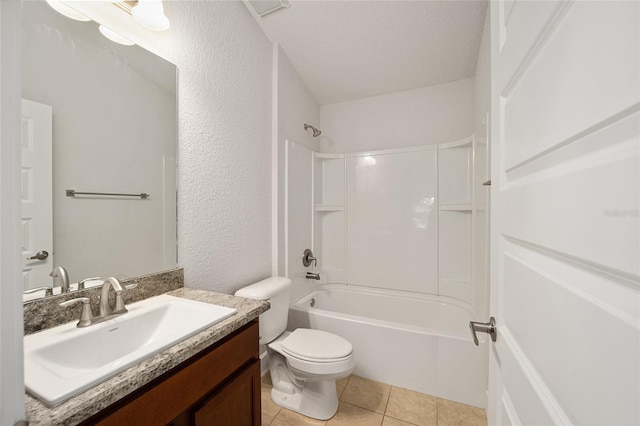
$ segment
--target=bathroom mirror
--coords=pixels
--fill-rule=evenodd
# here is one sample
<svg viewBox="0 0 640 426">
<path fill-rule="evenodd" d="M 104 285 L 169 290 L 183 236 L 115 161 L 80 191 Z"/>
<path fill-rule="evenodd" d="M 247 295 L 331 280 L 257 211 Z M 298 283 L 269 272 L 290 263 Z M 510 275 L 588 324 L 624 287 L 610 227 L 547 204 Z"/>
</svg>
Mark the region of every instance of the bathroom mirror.
<svg viewBox="0 0 640 426">
<path fill-rule="evenodd" d="M 176 207 L 177 71 L 176 66 L 138 46 L 119 45 L 101 36 L 96 23 L 75 21 L 57 13 L 43 1 L 23 2 L 23 97 L 23 130 L 23 283 L 24 290 L 52 286 L 53 280 L 49 275 L 56 266 L 64 266 L 72 284 L 89 277 L 108 276 L 127 278 L 176 268 Z M 25 102 L 45 114 L 26 112 Z M 50 152 L 40 148 L 49 138 Z M 48 137 L 45 130 L 48 119 L 51 123 Z M 47 172 L 47 164 L 52 164 L 51 172 Z M 43 260 L 43 250 L 49 254 Z"/>
</svg>

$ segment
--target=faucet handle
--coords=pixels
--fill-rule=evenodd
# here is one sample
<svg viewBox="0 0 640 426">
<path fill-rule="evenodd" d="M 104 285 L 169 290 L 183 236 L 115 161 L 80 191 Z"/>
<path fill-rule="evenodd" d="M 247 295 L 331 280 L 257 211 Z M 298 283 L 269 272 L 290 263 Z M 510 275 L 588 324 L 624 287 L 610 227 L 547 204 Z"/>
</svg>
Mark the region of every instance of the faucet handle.
<svg viewBox="0 0 640 426">
<path fill-rule="evenodd" d="M 66 307 L 78 303 L 83 303 L 82 309 L 79 321 L 77 324 L 77 327 L 86 327 L 91 325 L 93 315 L 91 310 L 90 303 L 90 299 L 87 297 L 81 297 L 68 300 L 59 304 L 62 307 Z"/>
<path fill-rule="evenodd" d="M 53 294 L 53 288 L 51 287 L 37 287 L 39 288 L 35 288 L 24 291 L 23 294 L 31 294 L 40 291 L 44 290 L 45 292 L 45 297 L 48 296 L 52 296 Z"/>
<path fill-rule="evenodd" d="M 101 279 L 100 277 L 91 277 L 89 278 L 85 278 L 78 282 L 78 290 L 84 289 L 85 287 L 85 283 L 89 281 L 93 281 L 95 280 L 97 281 Z"/>
<path fill-rule="evenodd" d="M 303 253 L 303 266 L 308 267 L 310 266 L 313 261 L 315 267 L 316 265 L 317 267 L 317 261 L 316 257 L 314 257 L 313 253 L 310 249 L 306 249 Z"/>
<path fill-rule="evenodd" d="M 138 283 L 132 283 L 134 284 L 125 285 L 122 290 L 116 291 L 116 298 L 115 305 L 113 313 L 124 313 L 129 311 L 125 308 L 123 297 L 124 290 L 129 290 L 134 289 L 138 287 Z"/>
</svg>

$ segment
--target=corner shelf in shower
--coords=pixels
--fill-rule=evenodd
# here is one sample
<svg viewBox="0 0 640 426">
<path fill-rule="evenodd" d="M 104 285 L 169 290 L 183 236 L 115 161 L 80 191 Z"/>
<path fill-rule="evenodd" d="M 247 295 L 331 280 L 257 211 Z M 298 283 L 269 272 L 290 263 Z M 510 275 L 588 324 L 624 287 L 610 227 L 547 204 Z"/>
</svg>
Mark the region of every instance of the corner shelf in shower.
<svg viewBox="0 0 640 426">
<path fill-rule="evenodd" d="M 440 203 L 439 206 L 439 210 L 442 211 L 457 211 L 468 212 L 472 211 L 472 203 L 468 202 L 463 202 L 459 203 Z"/>
<path fill-rule="evenodd" d="M 316 159 L 323 160 L 342 159 L 344 158 L 344 154 L 323 153 L 314 152 L 314 156 Z"/>
<path fill-rule="evenodd" d="M 320 212 L 331 212 L 344 211 L 344 206 L 342 205 L 319 204 L 318 204 L 316 204 L 315 207 L 315 211 Z"/>
</svg>

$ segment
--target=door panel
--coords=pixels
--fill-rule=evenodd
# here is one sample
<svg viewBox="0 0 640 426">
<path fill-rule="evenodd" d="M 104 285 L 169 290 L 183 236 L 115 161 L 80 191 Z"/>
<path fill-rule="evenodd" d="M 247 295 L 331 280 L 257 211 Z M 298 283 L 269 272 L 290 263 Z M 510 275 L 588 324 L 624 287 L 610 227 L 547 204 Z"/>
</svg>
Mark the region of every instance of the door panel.
<svg viewBox="0 0 640 426">
<path fill-rule="evenodd" d="M 22 99 L 22 139 L 21 144 L 22 160 L 22 245 L 23 267 L 23 290 L 44 286 L 51 286 L 52 280 L 49 275 L 53 267 L 53 242 L 52 203 L 52 110 L 50 106 Z M 43 250 L 48 252 L 48 257 L 43 260 L 27 260 L 38 252 Z"/>
<path fill-rule="evenodd" d="M 640 2 L 535 2 L 517 1 L 510 5 L 500 2 L 491 3 L 492 41 L 492 121 L 491 312 L 498 322 L 498 339 L 490 352 L 490 382 L 488 416 L 490 424 L 591 424 L 614 425 L 640 424 L 640 237 Z"/>
<path fill-rule="evenodd" d="M 543 31 L 528 25 L 528 33 L 538 33 L 535 56 L 521 66 L 519 75 L 514 78 L 509 75 L 510 69 L 504 69 L 502 95 L 504 102 L 504 134 L 509 143 L 505 148 L 505 167 L 509 170 L 549 149 L 556 149 L 576 137 L 579 133 L 612 117 L 637 103 L 637 95 L 640 91 L 638 80 L 640 69 L 637 58 L 640 50 L 640 37 L 637 24 L 640 6 L 638 2 L 620 3 L 614 7 L 608 2 L 578 2 L 568 7 L 563 5 L 555 7 L 556 14 L 546 20 L 555 23 L 545 26 Z M 507 47 L 519 52 L 517 44 L 520 40 L 511 41 L 510 30 L 513 26 L 507 26 L 505 48 L 502 53 L 505 61 L 513 60 L 507 56 L 512 53 Z M 520 9 L 541 8 L 536 4 L 521 8 L 519 1 L 514 8 L 514 14 L 518 14 Z M 624 66 L 615 66 L 625 62 L 630 62 Z"/>
</svg>

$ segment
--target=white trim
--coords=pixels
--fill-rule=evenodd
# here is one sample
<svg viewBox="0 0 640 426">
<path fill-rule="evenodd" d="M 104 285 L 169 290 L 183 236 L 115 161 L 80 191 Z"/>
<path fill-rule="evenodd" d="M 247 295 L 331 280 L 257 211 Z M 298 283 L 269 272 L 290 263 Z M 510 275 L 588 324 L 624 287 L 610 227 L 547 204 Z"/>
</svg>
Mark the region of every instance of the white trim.
<svg viewBox="0 0 640 426">
<path fill-rule="evenodd" d="M 523 425 L 517 414 L 517 412 L 509 395 L 505 388 L 503 390 L 502 401 L 502 405 L 505 412 L 509 419 L 509 424 L 514 426 L 518 426 Z M 501 424 L 505 424 L 504 420 L 503 418 Z"/>
<path fill-rule="evenodd" d="M 344 158 L 344 154 L 340 153 L 339 154 L 327 153 L 314 152 L 314 156 L 316 159 L 323 160 L 340 159 Z"/>
<path fill-rule="evenodd" d="M 272 57 L 272 99 L 272 148 L 271 152 L 272 158 L 271 164 L 272 170 L 271 194 L 272 214 L 272 276 L 278 276 L 279 268 L 279 249 L 278 208 L 279 204 L 278 179 L 278 92 L 278 73 L 279 47 L 278 43 L 274 43 Z"/>
<path fill-rule="evenodd" d="M 348 263 L 347 259 L 348 253 L 348 239 L 347 237 L 349 229 L 348 228 L 348 184 L 347 179 L 346 156 L 342 160 L 342 164 L 344 179 L 343 185 L 344 191 L 343 189 L 344 202 L 343 200 L 344 210 L 343 223 L 344 227 L 343 238 L 344 249 L 343 266 L 343 280 L 342 280 L 345 285 L 349 283 L 348 276 Z"/>
<path fill-rule="evenodd" d="M 477 260 L 476 239 L 478 223 L 478 203 L 476 195 L 476 173 L 477 147 L 475 133 L 471 138 L 471 155 L 470 164 L 468 165 L 469 175 L 468 183 L 470 190 L 470 195 L 472 212 L 471 221 L 471 229 L 470 244 L 469 248 L 470 269 L 471 301 L 469 301 L 471 305 L 477 308 L 479 306 L 477 290 L 478 277 L 475 275 L 478 268 L 476 264 Z"/>
<path fill-rule="evenodd" d="M 471 147 L 473 143 L 474 138 L 473 134 L 472 136 L 468 137 L 455 141 L 444 143 L 438 144 L 438 149 L 448 149 L 452 148 Z"/>
<path fill-rule="evenodd" d="M 529 51 L 523 56 L 522 61 L 518 66 L 505 86 L 500 90 L 503 97 L 508 97 L 517 86 L 529 68 L 534 62 L 538 55 L 543 49 L 547 42 L 566 15 L 571 6 L 573 5 L 574 1 L 564 1 L 558 3 L 555 9 L 550 15 L 533 42 Z M 509 18 L 511 17 L 514 7 L 509 14 Z"/>
<path fill-rule="evenodd" d="M 441 256 L 440 251 L 441 243 L 440 220 L 440 212 L 442 204 L 440 201 L 440 150 L 437 145 L 434 155 L 434 197 L 436 201 L 436 208 L 434 209 L 435 221 L 436 226 L 434 227 L 435 239 L 435 260 L 436 292 L 437 296 L 441 296 L 441 280 L 440 273 L 441 275 L 440 266 Z"/>
<path fill-rule="evenodd" d="M 284 240 L 284 276 L 290 278 L 289 263 L 289 217 L 288 213 L 289 195 L 288 185 L 289 167 L 289 147 L 290 143 L 288 139 L 285 140 L 284 165 L 285 168 L 284 173 Z"/>
<path fill-rule="evenodd" d="M 21 69 L 22 5 L 20 1 L 0 1 L 0 197 L 0 228 L 2 237 L 0 241 L 0 281 L 4 284 L 0 287 L 0 424 L 6 425 L 13 424 L 24 418 L 23 325 L 21 295 L 21 269 L 20 252 L 21 244 L 20 221 L 20 160 L 21 154 L 19 144 L 21 132 Z"/>
<path fill-rule="evenodd" d="M 346 158 L 360 157 L 364 156 L 392 154 L 401 153 L 414 152 L 426 150 L 436 150 L 439 145 L 424 145 L 412 147 L 400 148 L 389 149 L 348 153 L 344 154 Z"/>
<path fill-rule="evenodd" d="M 316 247 L 315 236 L 316 218 L 315 211 L 316 189 L 315 151 L 310 148 L 311 154 L 310 162 L 311 178 L 311 198 L 310 215 L 311 219 L 310 240 L 311 250 L 316 253 L 316 257 L 318 255 L 320 250 Z"/>
<path fill-rule="evenodd" d="M 473 210 L 473 206 L 472 202 L 469 202 L 465 203 L 440 203 L 438 207 L 438 210 L 443 211 L 455 211 L 472 212 Z"/>
<path fill-rule="evenodd" d="M 315 211 L 318 212 L 328 212 L 343 211 L 345 210 L 344 205 L 339 205 L 319 204 L 315 204 Z"/>
<path fill-rule="evenodd" d="M 516 361 L 522 372 L 527 378 L 528 382 L 544 407 L 548 415 L 552 418 L 555 425 L 570 425 L 574 423 L 566 414 L 548 386 L 537 372 L 535 368 L 516 341 L 507 327 L 499 327 L 498 332 L 499 337 L 509 349 L 508 350 Z"/>
</svg>

